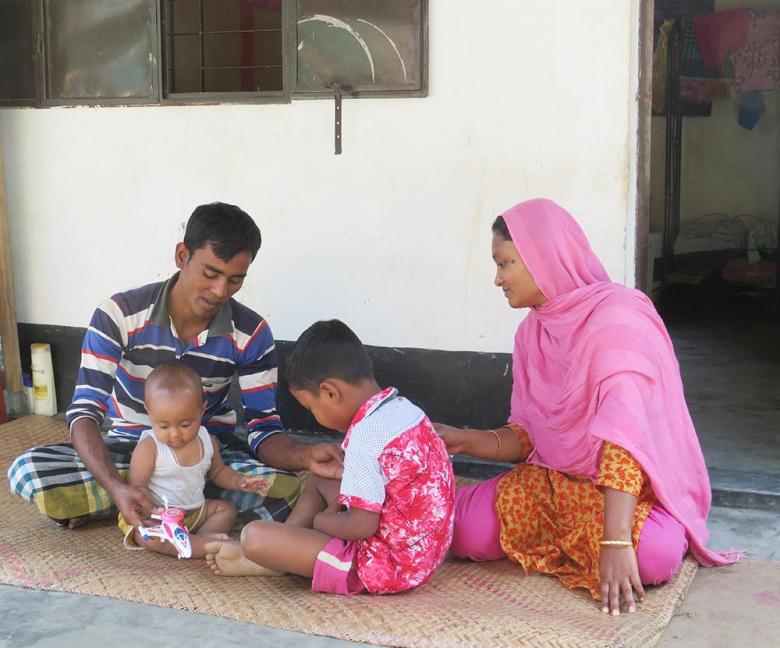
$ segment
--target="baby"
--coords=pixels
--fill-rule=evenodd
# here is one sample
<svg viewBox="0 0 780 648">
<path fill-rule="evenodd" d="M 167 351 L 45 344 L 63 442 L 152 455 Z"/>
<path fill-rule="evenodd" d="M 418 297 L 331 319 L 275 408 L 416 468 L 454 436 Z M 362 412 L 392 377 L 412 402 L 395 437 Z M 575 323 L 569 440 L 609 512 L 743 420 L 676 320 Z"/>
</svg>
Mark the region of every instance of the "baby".
<svg viewBox="0 0 780 648">
<path fill-rule="evenodd" d="M 186 514 L 182 522 L 189 530 L 193 558 L 204 558 L 206 541 L 226 538 L 237 517 L 237 509 L 232 503 L 218 499 L 206 499 L 203 494 L 206 478 L 225 490 L 265 493 L 269 486 L 267 480 L 257 477 L 248 477 L 233 470 L 224 464 L 216 441 L 200 423 L 205 407 L 200 377 L 194 370 L 177 360 L 158 365 L 145 381 L 145 405 L 153 429 L 144 431 L 131 457 L 128 480 L 131 485 L 149 488 L 157 500 L 166 501 L 169 506 L 184 510 Z M 144 540 L 138 530 L 127 523 L 120 513 L 118 523 L 124 534 L 126 547 L 135 546 L 170 555 L 178 554 L 171 544 L 152 538 Z"/>
</svg>

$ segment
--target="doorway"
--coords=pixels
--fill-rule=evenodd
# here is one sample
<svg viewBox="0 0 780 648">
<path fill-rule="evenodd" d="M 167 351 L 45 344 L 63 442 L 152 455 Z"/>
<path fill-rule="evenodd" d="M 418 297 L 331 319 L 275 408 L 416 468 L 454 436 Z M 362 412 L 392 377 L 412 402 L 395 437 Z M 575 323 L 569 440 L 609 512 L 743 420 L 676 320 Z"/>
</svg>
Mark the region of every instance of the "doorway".
<svg viewBox="0 0 780 648">
<path fill-rule="evenodd" d="M 637 283 L 651 295 L 672 336 L 680 362 L 687 399 L 716 492 L 761 492 L 780 497 L 780 270 L 778 262 L 778 232 L 780 228 L 780 12 L 780 0 L 657 0 L 645 4 L 644 15 L 645 54 L 644 83 L 653 106 L 644 125 L 640 117 L 640 173 L 637 228 Z M 641 174 L 642 134 L 649 177 L 643 185 Z"/>
</svg>

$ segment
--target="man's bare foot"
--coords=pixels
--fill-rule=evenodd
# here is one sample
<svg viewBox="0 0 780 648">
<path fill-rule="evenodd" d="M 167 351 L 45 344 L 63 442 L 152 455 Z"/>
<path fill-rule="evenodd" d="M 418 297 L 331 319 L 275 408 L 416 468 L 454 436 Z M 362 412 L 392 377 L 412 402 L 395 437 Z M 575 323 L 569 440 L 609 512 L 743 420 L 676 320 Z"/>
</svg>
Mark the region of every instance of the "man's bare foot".
<svg viewBox="0 0 780 648">
<path fill-rule="evenodd" d="M 276 576 L 283 575 L 283 573 L 268 569 L 251 561 L 244 555 L 239 541 L 216 541 L 210 542 L 205 545 L 206 554 L 205 559 L 208 565 L 215 574 L 223 576 Z"/>
<path fill-rule="evenodd" d="M 90 521 L 90 515 L 72 518 L 68 522 L 68 528 L 73 529 L 77 528 L 86 524 Z"/>
<path fill-rule="evenodd" d="M 196 532 L 196 535 L 206 540 L 221 541 L 226 541 L 230 540 L 230 536 L 226 533 L 218 532 Z"/>
</svg>

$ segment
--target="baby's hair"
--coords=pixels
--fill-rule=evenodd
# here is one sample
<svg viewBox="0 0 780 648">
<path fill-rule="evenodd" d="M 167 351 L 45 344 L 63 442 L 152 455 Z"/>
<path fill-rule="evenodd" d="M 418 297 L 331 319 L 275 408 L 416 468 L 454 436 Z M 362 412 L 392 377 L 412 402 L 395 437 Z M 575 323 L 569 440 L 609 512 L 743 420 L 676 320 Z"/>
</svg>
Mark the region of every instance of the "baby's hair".
<svg viewBox="0 0 780 648">
<path fill-rule="evenodd" d="M 503 216 L 499 215 L 495 220 L 492 225 L 492 231 L 497 234 L 501 236 L 504 240 L 508 241 L 512 241 L 506 222 Z"/>
<path fill-rule="evenodd" d="M 299 390 L 304 389 L 317 395 L 321 383 L 328 379 L 336 378 L 353 385 L 360 383 L 363 379 L 374 379 L 373 364 L 360 340 L 350 328 L 342 322 L 336 319 L 327 321 L 318 321 L 301 334 L 287 358 L 285 375 L 291 389 Z"/>
<path fill-rule="evenodd" d="M 168 391 L 188 391 L 202 398 L 203 389 L 200 377 L 193 369 L 177 360 L 165 362 L 159 365 L 150 373 L 145 382 L 145 399 L 149 397 L 153 392 L 161 389 Z"/>
</svg>

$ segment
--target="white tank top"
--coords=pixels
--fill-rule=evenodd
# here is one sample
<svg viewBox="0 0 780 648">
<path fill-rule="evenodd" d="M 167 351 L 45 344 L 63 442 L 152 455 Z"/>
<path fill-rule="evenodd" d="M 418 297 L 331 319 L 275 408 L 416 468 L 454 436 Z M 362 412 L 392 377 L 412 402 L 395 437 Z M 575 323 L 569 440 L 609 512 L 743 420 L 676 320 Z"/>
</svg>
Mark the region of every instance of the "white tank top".
<svg viewBox="0 0 780 648">
<path fill-rule="evenodd" d="M 145 430 L 141 436 L 141 440 L 148 436 L 152 438 L 157 448 L 155 467 L 149 482 L 148 487 L 162 503 L 163 497 L 167 498 L 169 506 L 180 508 L 188 511 L 198 509 L 203 505 L 205 498 L 203 493 L 206 475 L 211 465 L 213 453 L 213 446 L 206 428 L 201 426 L 197 438 L 201 441 L 203 449 L 203 455 L 198 463 L 192 466 L 182 466 L 171 448 L 167 445 L 159 442 L 151 430 Z"/>
</svg>

